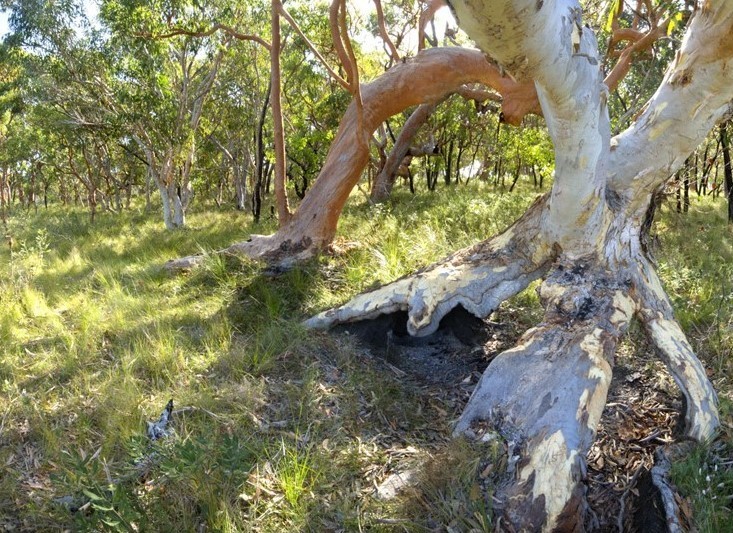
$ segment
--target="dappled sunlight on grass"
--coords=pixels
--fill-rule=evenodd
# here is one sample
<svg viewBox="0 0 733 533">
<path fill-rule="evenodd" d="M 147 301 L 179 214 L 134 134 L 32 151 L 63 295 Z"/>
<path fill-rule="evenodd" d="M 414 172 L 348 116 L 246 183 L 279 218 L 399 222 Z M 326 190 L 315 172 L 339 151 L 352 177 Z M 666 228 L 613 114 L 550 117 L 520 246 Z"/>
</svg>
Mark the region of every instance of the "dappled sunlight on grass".
<svg viewBox="0 0 733 533">
<path fill-rule="evenodd" d="M 490 524 L 492 478 L 485 461 L 502 462 L 499 448 L 450 440 L 451 424 L 461 406 L 426 396 L 425 390 L 349 338 L 305 331 L 301 320 L 372 286 L 398 278 L 505 228 L 536 198 L 535 190 L 506 195 L 479 183 L 415 197 L 398 190 L 387 205 L 371 206 L 355 195 L 340 224 L 339 236 L 350 244 L 340 254 L 318 258 L 275 277 L 253 262 L 211 252 L 256 233 L 273 231 L 272 220 L 255 227 L 244 214 L 224 210 L 191 213 L 189 230 L 170 232 L 163 230 L 157 213 L 101 214 L 93 225 L 80 210 L 51 210 L 47 213 L 20 213 L 10 222 L 17 248 L 0 250 L 0 410 L 0 514 L 27 519 L 28 529 L 105 529 L 104 520 L 144 530 L 252 530 L 254 524 L 266 531 L 415 528 L 454 521 L 453 528 L 487 530 Z M 725 377 L 733 371 L 733 232 L 722 218 L 722 204 L 707 199 L 683 217 L 665 210 L 657 228 L 663 245 L 657 254 L 663 278 L 685 327 L 720 386 L 731 388 Z M 506 304 L 517 328 L 541 319 L 535 284 Z M 376 499 L 373 489 L 393 473 L 415 469 L 417 485 L 395 500 Z M 152 444 L 144 435 L 146 421 L 156 419 L 171 397 L 177 410 L 172 437 Z M 200 252 L 207 255 L 200 269 L 172 278 L 161 267 L 167 259 Z M 55 500 L 62 497 L 94 494 L 94 513 L 71 513 Z M 157 461 L 141 481 L 138 463 L 153 454 Z M 475 484 L 477 473 L 485 475 L 480 488 Z"/>
</svg>

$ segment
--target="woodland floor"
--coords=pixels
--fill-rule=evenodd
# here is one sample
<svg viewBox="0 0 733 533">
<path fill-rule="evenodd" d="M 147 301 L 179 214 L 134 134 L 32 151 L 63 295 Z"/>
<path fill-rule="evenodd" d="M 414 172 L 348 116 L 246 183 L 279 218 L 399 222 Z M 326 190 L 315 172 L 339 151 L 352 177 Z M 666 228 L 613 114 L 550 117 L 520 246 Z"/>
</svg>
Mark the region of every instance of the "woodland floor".
<svg viewBox="0 0 733 533">
<path fill-rule="evenodd" d="M 654 464 L 654 451 L 660 447 L 672 447 L 685 442 L 682 432 L 684 401 L 671 376 L 640 337 L 623 344 L 617 355 L 608 399 L 595 442 L 588 456 L 587 492 L 589 505 L 585 526 L 587 531 L 616 531 L 650 533 L 667 531 L 661 498 L 651 480 L 650 470 Z M 429 396 L 439 398 L 441 403 L 455 407 L 455 411 L 444 415 L 450 417 L 460 413 L 487 365 L 502 351 L 513 346 L 520 333 L 513 326 L 511 311 L 493 314 L 490 320 L 481 321 L 459 308 L 444 318 L 437 333 L 421 338 L 410 338 L 404 327 L 406 316 L 401 313 L 339 327 L 339 334 L 353 335 L 396 374 L 412 382 Z M 692 501 L 679 494 L 675 494 L 683 523 L 692 530 Z M 383 489 L 391 496 L 391 490 L 410 480 L 398 475 L 388 479 Z M 719 456 L 717 461 L 730 471 L 733 465 Z"/>
<path fill-rule="evenodd" d="M 504 303 L 487 321 L 477 321 L 458 311 L 446 317 L 436 335 L 418 340 L 406 336 L 404 316 L 396 315 L 326 333 L 303 330 L 302 320 L 364 291 L 412 272 L 505 227 L 534 200 L 535 190 L 505 195 L 482 182 L 433 194 L 398 193 L 391 204 L 370 207 L 358 197 L 341 218 L 343 252 L 273 276 L 256 263 L 210 254 L 199 269 L 173 278 L 161 269 L 166 260 L 242 241 L 248 234 L 273 232 L 273 221 L 253 226 L 248 215 L 210 207 L 191 214 L 188 231 L 165 232 L 156 213 L 101 214 L 92 225 L 83 209 L 16 210 L 8 229 L 17 245 L 0 253 L 0 531 L 69 531 L 416 532 L 490 532 L 500 503 L 492 494 L 515 470 L 502 437 L 475 442 L 452 438 L 453 428 L 487 363 L 543 317 L 534 287 Z M 658 222 L 660 273 L 679 319 L 719 393 L 722 425 L 719 439 L 676 457 L 672 473 L 682 511 L 692 530 L 708 533 L 733 533 L 733 231 L 726 223 L 722 201 L 701 197 L 685 215 L 665 206 Z M 589 529 L 617 532 L 620 514 L 624 531 L 653 532 L 655 513 L 647 472 L 655 448 L 673 443 L 682 403 L 676 387 L 633 326 L 618 350 L 613 384 L 598 438 L 588 460 Z M 171 397 L 175 407 L 171 437 L 151 443 L 145 436 L 145 421 L 156 420 Z M 139 463 L 152 457 L 151 468 L 141 477 Z"/>
</svg>

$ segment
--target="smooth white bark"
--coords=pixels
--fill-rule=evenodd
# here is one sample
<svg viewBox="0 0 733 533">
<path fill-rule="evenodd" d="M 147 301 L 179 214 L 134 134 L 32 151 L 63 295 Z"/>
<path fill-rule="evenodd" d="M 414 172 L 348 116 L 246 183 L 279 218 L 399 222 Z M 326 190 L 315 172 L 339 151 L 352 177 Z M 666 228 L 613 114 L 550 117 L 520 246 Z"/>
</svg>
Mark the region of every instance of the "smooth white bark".
<svg viewBox="0 0 733 533">
<path fill-rule="evenodd" d="M 367 319 L 399 311 L 408 311 L 407 329 L 411 335 L 424 336 L 436 331 L 442 318 L 459 304 L 477 317 L 486 317 L 497 308 L 501 302 L 519 292 L 544 274 L 555 256 L 555 250 L 536 237 L 540 232 L 540 223 L 547 201 L 543 198 L 535 203 L 525 215 L 511 228 L 490 240 L 457 252 L 446 259 L 415 274 L 356 297 L 344 306 L 323 312 L 305 322 L 306 327 L 325 329 L 336 324 Z"/>
<path fill-rule="evenodd" d="M 685 35 L 681 48 L 666 73 L 663 82 L 647 104 L 644 113 L 626 130 L 612 139 L 609 160 L 609 185 L 629 203 L 631 208 L 639 207 L 645 209 L 648 202 L 642 193 L 653 190 L 667 181 L 682 165 L 691 152 L 698 146 L 716 123 L 733 110 L 733 1 L 705 1 L 702 7 L 695 15 Z"/>
</svg>

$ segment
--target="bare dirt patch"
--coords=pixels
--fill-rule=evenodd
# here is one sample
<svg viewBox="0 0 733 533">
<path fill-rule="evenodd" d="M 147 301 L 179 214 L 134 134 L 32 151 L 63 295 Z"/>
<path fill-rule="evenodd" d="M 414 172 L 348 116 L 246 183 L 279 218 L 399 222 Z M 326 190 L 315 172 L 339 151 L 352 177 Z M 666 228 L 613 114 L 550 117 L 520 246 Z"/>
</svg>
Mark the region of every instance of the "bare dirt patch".
<svg viewBox="0 0 733 533">
<path fill-rule="evenodd" d="M 651 481 L 650 471 L 654 463 L 654 450 L 679 442 L 681 415 L 685 411 L 682 398 L 668 373 L 648 350 L 621 348 L 617 357 L 611 388 L 595 442 L 588 455 L 586 529 L 590 531 L 636 531 L 643 532 L 666 531 L 663 507 L 656 488 Z M 372 320 L 340 326 L 337 331 L 358 337 L 361 343 L 393 370 L 431 394 L 440 396 L 443 404 L 455 406 L 455 412 L 445 414 L 454 418 L 460 413 L 484 370 L 494 357 L 514 344 L 519 333 L 510 320 L 502 321 L 502 315 L 495 315 L 499 321 L 479 320 L 460 308 L 444 318 L 438 331 L 423 338 L 411 338 L 405 329 L 406 313 L 397 313 Z M 678 502 L 683 513 L 690 508 L 680 496 Z M 691 520 L 691 516 L 682 516 L 683 522 Z"/>
</svg>

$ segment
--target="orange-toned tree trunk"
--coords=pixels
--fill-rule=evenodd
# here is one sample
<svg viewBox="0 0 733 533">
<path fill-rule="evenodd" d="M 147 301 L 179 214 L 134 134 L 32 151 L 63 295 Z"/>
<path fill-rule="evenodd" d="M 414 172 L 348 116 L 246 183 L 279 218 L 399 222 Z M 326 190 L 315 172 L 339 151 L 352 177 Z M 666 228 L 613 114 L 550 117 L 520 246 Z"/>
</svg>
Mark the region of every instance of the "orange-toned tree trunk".
<svg viewBox="0 0 733 533">
<path fill-rule="evenodd" d="M 506 76 L 479 51 L 461 48 L 434 48 L 421 52 L 414 58 L 393 68 L 372 82 L 361 86 L 361 102 L 352 101 L 341 121 L 338 131 L 317 179 L 294 214 L 275 234 L 267 236 L 253 235 L 249 241 L 232 245 L 225 251 L 269 260 L 291 262 L 301 260 L 328 247 L 335 236 L 338 219 L 352 190 L 358 182 L 370 156 L 368 144 L 364 141 L 388 118 L 412 106 L 436 102 L 468 83 L 481 83 L 491 87 L 504 96 L 502 108 L 505 120 L 517 124 L 526 113 L 539 111 L 534 86 L 530 83 L 519 84 Z M 199 260 L 195 256 L 169 262 L 167 266 L 172 270 L 189 268 Z"/>
<path fill-rule="evenodd" d="M 268 257 L 286 255 L 292 259 L 311 255 L 329 245 L 334 238 L 339 217 L 351 191 L 358 182 L 369 159 L 369 147 L 363 140 L 364 135 L 370 136 L 388 118 L 412 106 L 436 102 L 468 83 L 483 83 L 506 95 L 503 107 L 504 116 L 516 123 L 529 112 L 538 110 L 533 86 L 521 85 L 504 76 L 479 51 L 460 48 L 434 48 L 422 52 L 412 59 L 393 68 L 374 81 L 361 87 L 362 114 L 361 129 L 357 104 L 353 101 L 345 113 L 318 178 L 289 222 L 281 227 L 273 236 L 253 236 L 250 241 L 233 245 L 230 251 L 241 253 L 254 257 Z"/>
</svg>

